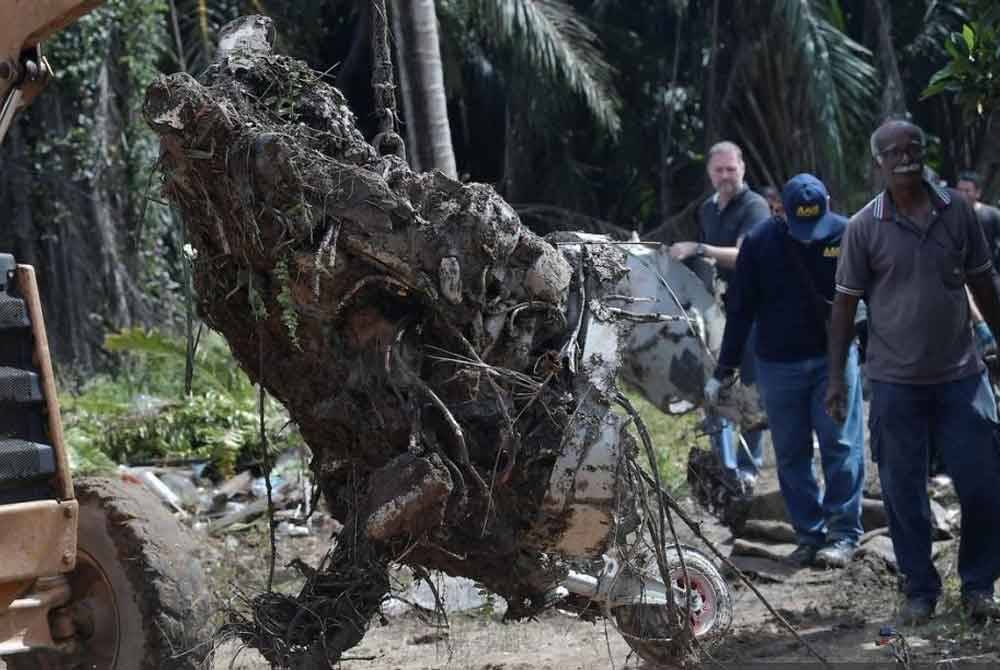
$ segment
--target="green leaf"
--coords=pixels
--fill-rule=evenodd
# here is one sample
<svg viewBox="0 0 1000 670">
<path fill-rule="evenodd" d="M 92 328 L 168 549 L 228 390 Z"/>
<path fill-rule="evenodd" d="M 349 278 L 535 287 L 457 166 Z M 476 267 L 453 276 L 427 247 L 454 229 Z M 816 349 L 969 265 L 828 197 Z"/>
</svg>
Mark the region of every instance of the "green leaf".
<svg viewBox="0 0 1000 670">
<path fill-rule="evenodd" d="M 176 340 L 155 331 L 146 331 L 140 328 L 124 329 L 117 333 L 108 334 L 105 338 L 105 348 L 114 352 L 124 352 L 162 356 L 186 356 L 186 350 L 183 344 Z"/>
<path fill-rule="evenodd" d="M 830 23 L 839 31 L 846 34 L 847 27 L 846 20 L 839 0 L 830 0 L 829 5 L 829 10 L 828 14 Z"/>
<path fill-rule="evenodd" d="M 963 26 L 962 35 L 969 52 L 972 53 L 974 50 L 976 41 L 975 34 L 972 27 L 967 24 Z"/>
<path fill-rule="evenodd" d="M 951 89 L 954 83 L 954 72 L 951 64 L 949 63 L 934 74 L 931 79 L 928 85 L 921 94 L 921 100 L 940 94 Z"/>
</svg>

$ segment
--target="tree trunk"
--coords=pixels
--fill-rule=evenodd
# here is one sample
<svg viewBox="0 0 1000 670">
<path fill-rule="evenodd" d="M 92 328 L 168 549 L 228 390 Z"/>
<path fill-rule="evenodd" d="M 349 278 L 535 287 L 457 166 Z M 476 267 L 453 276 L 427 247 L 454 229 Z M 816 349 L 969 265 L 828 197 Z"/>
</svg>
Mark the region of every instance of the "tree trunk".
<svg viewBox="0 0 1000 670">
<path fill-rule="evenodd" d="M 411 166 L 418 171 L 437 169 L 453 179 L 458 178 L 452 143 L 438 33 L 437 18 L 433 0 L 392 0 L 392 27 L 397 46 L 397 63 L 405 114 L 408 151 Z"/>
<path fill-rule="evenodd" d="M 112 321 L 116 327 L 131 327 L 131 317 L 128 298 L 130 281 L 127 275 L 128 270 L 121 258 L 117 227 L 118 218 L 109 196 L 109 189 L 114 188 L 114 179 L 110 169 L 109 146 L 113 140 L 114 124 L 111 102 L 110 71 L 106 61 L 100 69 L 97 85 L 98 93 L 98 103 L 94 111 L 95 115 L 94 132 L 97 151 L 96 169 L 92 183 L 93 192 L 90 198 L 93 220 L 98 233 L 100 256 Z"/>
<path fill-rule="evenodd" d="M 4 201 L 12 230 L 12 240 L 4 242 L 4 247 L 0 251 L 4 253 L 14 253 L 18 262 L 33 265 L 37 265 L 37 257 L 35 245 L 36 232 L 31 199 L 31 182 L 30 173 L 21 165 L 16 164 L 20 160 L 25 160 L 26 150 L 22 132 L 18 126 L 14 125 L 7 136 L 5 151 L 2 158 L 3 172 L 7 196 Z M 12 247 L 6 247 L 7 243 L 12 243 Z"/>
<path fill-rule="evenodd" d="M 881 104 L 882 118 L 905 115 L 907 108 L 902 81 L 892 37 L 892 10 L 889 0 L 875 0 L 867 5 L 867 12 L 870 18 L 867 24 L 874 33 L 869 33 L 869 44 L 876 57 L 878 68 L 881 74 L 883 90 Z"/>
<path fill-rule="evenodd" d="M 720 66 L 719 62 L 721 49 L 719 24 L 720 20 L 720 5 L 719 0 L 713 0 L 708 21 L 708 27 L 710 39 L 709 48 L 708 74 L 706 78 L 706 85 L 702 96 L 705 103 L 704 126 L 704 133 L 706 148 L 710 146 L 717 140 L 719 131 L 721 112 L 718 93 L 716 89 Z"/>
<path fill-rule="evenodd" d="M 523 227 L 512 208 L 487 184 L 461 184 L 437 172 L 414 173 L 395 155 L 380 157 L 357 130 L 342 94 L 320 81 L 301 62 L 262 56 L 247 61 L 246 78 L 234 78 L 226 68 L 208 71 L 204 86 L 180 73 L 151 86 L 143 112 L 161 138 L 165 196 L 178 207 L 198 256 L 193 266 L 201 313 L 208 325 L 224 333 L 249 375 L 287 408 L 314 451 L 312 467 L 331 510 L 357 541 L 338 543 L 332 560 L 299 593 L 312 615 L 303 617 L 276 601 L 259 600 L 255 607 L 283 633 L 254 640 L 272 662 L 282 649 L 319 650 L 333 661 L 359 638 L 386 591 L 385 566 L 391 559 L 473 577 L 507 599 L 511 619 L 536 614 L 557 577 L 545 551 L 566 519 L 565 509 L 553 524 L 545 493 L 556 469 L 556 451 L 583 395 L 592 403 L 606 402 L 557 362 L 550 372 L 540 366 L 563 350 L 603 381 L 617 378 L 576 347 L 592 328 L 567 328 L 585 315 L 564 316 L 574 271 L 560 251 Z M 587 300 L 624 275 L 623 254 L 616 246 L 598 274 L 587 276 Z M 222 151 L 201 159 L 209 145 L 228 147 L 248 161 L 228 161 Z M 277 99 L 297 102 L 277 123 L 271 106 Z M 497 378 L 484 368 L 509 371 Z"/>
</svg>

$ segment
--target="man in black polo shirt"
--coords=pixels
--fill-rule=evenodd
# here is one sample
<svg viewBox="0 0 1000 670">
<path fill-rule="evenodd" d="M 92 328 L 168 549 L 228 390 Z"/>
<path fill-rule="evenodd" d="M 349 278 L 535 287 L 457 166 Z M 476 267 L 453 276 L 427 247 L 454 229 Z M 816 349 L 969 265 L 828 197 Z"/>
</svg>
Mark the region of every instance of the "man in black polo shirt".
<svg viewBox="0 0 1000 670">
<path fill-rule="evenodd" d="M 1000 454 L 997 443 L 997 411 L 992 389 L 973 342 L 966 285 L 994 332 L 1000 332 L 1000 304 L 992 279 L 992 262 L 985 238 L 971 206 L 957 193 L 923 180 L 925 140 L 922 130 L 906 121 L 890 121 L 879 127 L 871 137 L 871 151 L 888 188 L 852 218 L 842 241 L 831 327 L 830 372 L 826 403 L 831 416 L 842 421 L 847 390 L 844 375 L 858 299 L 864 295 L 870 315 L 866 374 L 871 382 L 870 424 L 873 461 L 877 462 L 896 556 L 903 577 L 906 602 L 899 613 L 905 623 L 922 623 L 931 617 L 941 593 L 941 581 L 931 557 L 930 515 L 926 485 L 930 444 L 938 448 L 959 495 L 962 517 L 959 564 L 964 609 L 975 621 L 1000 617 L 1000 608 L 994 598 L 995 581 L 1000 577 Z"/>
<path fill-rule="evenodd" d="M 1000 268 L 1000 210 L 980 201 L 981 193 L 982 179 L 977 173 L 970 171 L 960 173 L 956 186 L 956 190 L 960 191 L 974 209 L 977 219 L 982 227 L 993 258 L 995 268 Z"/>
<path fill-rule="evenodd" d="M 743 238 L 754 226 L 770 217 L 770 210 L 767 200 L 747 187 L 745 180 L 745 167 L 741 149 L 733 142 L 719 142 L 708 150 L 707 171 L 715 192 L 700 208 L 701 242 L 677 242 L 670 247 L 671 258 L 682 261 L 697 256 L 715 259 L 718 276 L 728 285 L 732 279 L 740 244 Z M 728 420 L 719 419 L 721 429 L 711 435 L 712 446 L 720 456 L 721 464 L 739 481 L 752 483 L 762 462 L 762 431 L 753 431 L 743 435 L 748 449 L 741 449 L 734 428 Z M 750 385 L 754 380 L 754 359 L 750 346 L 741 371 L 742 383 Z"/>
</svg>

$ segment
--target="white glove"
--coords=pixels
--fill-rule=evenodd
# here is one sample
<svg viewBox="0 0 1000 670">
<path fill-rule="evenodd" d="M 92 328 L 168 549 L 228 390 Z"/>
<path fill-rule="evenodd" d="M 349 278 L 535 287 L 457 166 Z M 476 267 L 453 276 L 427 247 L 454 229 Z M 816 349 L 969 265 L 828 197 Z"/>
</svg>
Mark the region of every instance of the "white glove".
<svg viewBox="0 0 1000 670">
<path fill-rule="evenodd" d="M 713 374 L 706 383 L 704 389 L 704 396 L 706 405 L 713 406 L 719 404 L 722 394 L 734 384 L 736 376 L 734 372 L 727 372 L 721 381 L 717 376 L 717 374 Z"/>
<path fill-rule="evenodd" d="M 712 406 L 718 404 L 720 395 L 722 388 L 722 382 L 712 375 L 704 386 L 704 396 L 706 405 Z"/>
</svg>

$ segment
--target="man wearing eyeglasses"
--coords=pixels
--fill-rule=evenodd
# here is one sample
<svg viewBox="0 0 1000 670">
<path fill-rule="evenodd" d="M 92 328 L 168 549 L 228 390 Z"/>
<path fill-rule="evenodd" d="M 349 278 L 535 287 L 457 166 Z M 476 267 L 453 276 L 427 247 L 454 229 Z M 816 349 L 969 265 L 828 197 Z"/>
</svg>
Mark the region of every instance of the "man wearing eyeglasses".
<svg viewBox="0 0 1000 670">
<path fill-rule="evenodd" d="M 878 465 L 894 548 L 904 582 L 906 601 L 899 613 L 905 624 L 923 623 L 932 616 L 941 592 L 941 580 L 931 558 L 930 514 L 926 485 L 930 444 L 937 445 L 958 492 L 962 515 L 959 566 L 964 611 L 976 622 L 1000 616 L 993 589 L 1000 572 L 1000 453 L 996 442 L 997 414 L 992 389 L 974 345 L 969 320 L 967 285 L 994 332 L 1000 327 L 1000 303 L 993 282 L 989 249 L 973 209 L 959 193 L 924 181 L 925 138 L 921 129 L 905 121 L 889 121 L 874 131 L 869 145 L 887 188 L 850 220 L 842 242 L 831 325 L 830 372 L 826 402 L 830 416 L 843 421 L 847 394 L 844 372 L 853 333 L 853 321 L 859 298 L 864 294 L 869 310 L 867 374 L 871 381 L 870 429 L 873 458 Z"/>
</svg>

